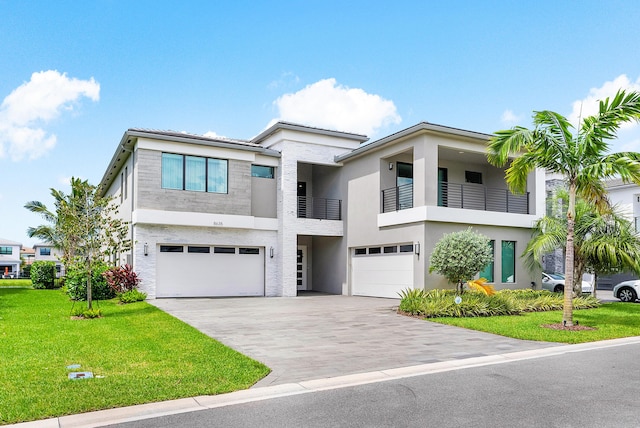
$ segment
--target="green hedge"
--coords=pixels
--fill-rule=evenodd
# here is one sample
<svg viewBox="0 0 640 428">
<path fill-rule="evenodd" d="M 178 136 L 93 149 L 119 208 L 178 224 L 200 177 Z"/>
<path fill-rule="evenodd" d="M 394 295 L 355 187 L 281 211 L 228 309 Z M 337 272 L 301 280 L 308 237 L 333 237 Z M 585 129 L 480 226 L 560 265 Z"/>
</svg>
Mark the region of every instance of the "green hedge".
<svg viewBox="0 0 640 428">
<path fill-rule="evenodd" d="M 55 262 L 51 261 L 35 261 L 31 266 L 31 270 L 30 274 L 32 282 L 33 288 L 39 289 L 43 289 L 47 288 L 50 289 L 54 288 L 55 279 L 56 271 L 55 266 L 56 266 Z"/>
</svg>

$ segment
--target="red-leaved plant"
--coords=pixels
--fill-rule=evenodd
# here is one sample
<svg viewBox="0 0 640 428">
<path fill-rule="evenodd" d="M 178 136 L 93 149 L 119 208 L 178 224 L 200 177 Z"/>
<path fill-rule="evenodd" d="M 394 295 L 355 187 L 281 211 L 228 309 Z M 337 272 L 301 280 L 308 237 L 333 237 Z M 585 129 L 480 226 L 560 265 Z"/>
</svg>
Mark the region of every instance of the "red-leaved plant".
<svg viewBox="0 0 640 428">
<path fill-rule="evenodd" d="M 122 293 L 136 289 L 140 281 L 136 273 L 132 269 L 130 265 L 126 264 L 125 266 L 114 267 L 104 272 L 103 274 L 109 287 L 113 289 L 117 293 Z"/>
</svg>

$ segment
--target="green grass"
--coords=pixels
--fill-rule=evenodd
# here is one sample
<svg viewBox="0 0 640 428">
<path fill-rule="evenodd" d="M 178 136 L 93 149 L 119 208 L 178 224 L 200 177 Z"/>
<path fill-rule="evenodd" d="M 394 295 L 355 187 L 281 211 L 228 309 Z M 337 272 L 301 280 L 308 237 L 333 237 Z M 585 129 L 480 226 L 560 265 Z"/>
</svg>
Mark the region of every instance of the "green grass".
<svg viewBox="0 0 640 428">
<path fill-rule="evenodd" d="M 568 343 L 580 343 L 640 335 L 640 304 L 616 302 L 618 303 L 605 303 L 596 309 L 574 310 L 574 320 L 578 320 L 580 325 L 593 327 L 597 330 L 584 330 L 574 331 L 556 330 L 540 327 L 546 324 L 556 324 L 562 322 L 562 311 L 557 311 L 526 313 L 521 315 L 467 318 L 431 318 L 430 321 L 492 333 L 513 338 L 540 341 Z"/>
<path fill-rule="evenodd" d="M 145 302 L 120 305 L 113 301 L 97 302 L 105 317 L 91 320 L 71 320 L 69 315 L 73 304 L 60 290 L 38 290 L 0 287 L 0 424 L 13 423 L 116 407 L 201 395 L 220 394 L 249 387 L 270 372 L 267 367 L 238 353 Z M 105 378 L 69 380 L 67 365 L 80 364 L 80 371 L 90 371 Z"/>
<path fill-rule="evenodd" d="M 0 279 L 0 287 L 32 287 L 32 283 L 30 279 Z"/>
</svg>

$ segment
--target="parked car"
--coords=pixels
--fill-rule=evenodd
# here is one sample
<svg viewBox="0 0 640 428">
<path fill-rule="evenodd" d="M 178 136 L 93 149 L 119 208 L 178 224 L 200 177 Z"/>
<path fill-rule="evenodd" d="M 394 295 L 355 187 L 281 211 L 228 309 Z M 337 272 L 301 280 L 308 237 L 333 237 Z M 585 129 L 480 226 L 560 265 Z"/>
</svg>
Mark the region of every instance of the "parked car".
<svg viewBox="0 0 640 428">
<path fill-rule="evenodd" d="M 613 296 L 619 299 L 624 302 L 633 302 L 637 300 L 640 293 L 640 280 L 627 280 L 619 283 L 613 287 Z"/>
<path fill-rule="evenodd" d="M 542 289 L 555 292 L 563 292 L 564 289 L 565 279 L 564 275 L 559 273 L 550 273 L 542 272 Z M 593 289 L 592 285 L 590 282 L 583 280 L 582 283 L 582 293 L 591 293 Z"/>
</svg>

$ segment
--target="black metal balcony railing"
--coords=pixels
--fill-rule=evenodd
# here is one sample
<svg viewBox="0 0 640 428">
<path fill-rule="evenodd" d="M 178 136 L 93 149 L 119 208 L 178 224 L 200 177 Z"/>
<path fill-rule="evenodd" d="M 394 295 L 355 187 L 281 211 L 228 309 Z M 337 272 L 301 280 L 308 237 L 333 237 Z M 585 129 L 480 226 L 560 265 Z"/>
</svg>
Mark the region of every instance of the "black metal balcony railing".
<svg viewBox="0 0 640 428">
<path fill-rule="evenodd" d="M 483 185 L 470 183 L 461 184 L 457 183 L 441 182 L 439 185 L 439 192 L 438 205 L 447 207 L 501 212 L 525 214 L 529 214 L 529 193 L 518 195 L 512 193 L 506 189 L 491 188 Z"/>
<path fill-rule="evenodd" d="M 401 210 L 411 208 L 413 207 L 413 184 L 408 184 L 383 190 L 382 191 L 382 212 L 388 212 Z"/>
<path fill-rule="evenodd" d="M 468 183 L 465 184 L 442 182 L 439 185 L 438 206 L 489 211 L 525 214 L 529 214 L 529 193 L 517 196 L 506 189 L 490 188 L 479 184 Z M 383 213 L 413 208 L 413 184 L 401 186 L 382 190 L 382 209 Z"/>
<path fill-rule="evenodd" d="M 341 215 L 341 209 L 342 201 L 338 199 L 314 198 L 310 197 L 298 196 L 298 218 L 308 218 L 334 220 L 342 220 Z"/>
</svg>

